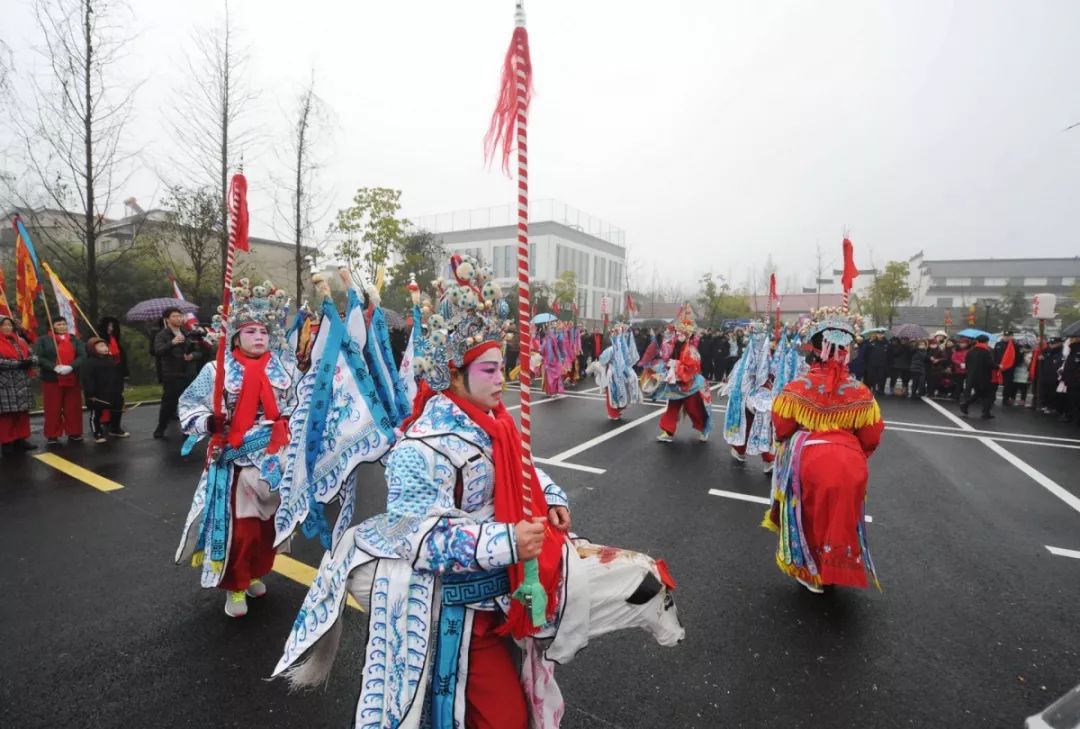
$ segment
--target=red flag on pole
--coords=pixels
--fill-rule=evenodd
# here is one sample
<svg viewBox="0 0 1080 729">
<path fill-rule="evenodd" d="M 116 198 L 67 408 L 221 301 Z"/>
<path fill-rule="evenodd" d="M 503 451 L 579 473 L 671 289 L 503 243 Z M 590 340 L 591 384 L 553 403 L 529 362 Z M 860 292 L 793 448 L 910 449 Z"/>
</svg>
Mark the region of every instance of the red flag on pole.
<svg viewBox="0 0 1080 729">
<path fill-rule="evenodd" d="M 250 252 L 249 237 L 249 217 L 247 201 L 247 185 L 245 176 L 241 173 L 236 173 L 232 178 L 229 197 L 236 210 L 230 210 L 231 235 L 234 239 L 230 242 L 238 251 Z"/>
<path fill-rule="evenodd" d="M 842 277 L 842 283 L 844 291 L 850 291 L 853 285 L 854 280 L 859 274 L 853 255 L 853 244 L 846 236 L 843 240 L 843 253 L 844 263 Z"/>
</svg>

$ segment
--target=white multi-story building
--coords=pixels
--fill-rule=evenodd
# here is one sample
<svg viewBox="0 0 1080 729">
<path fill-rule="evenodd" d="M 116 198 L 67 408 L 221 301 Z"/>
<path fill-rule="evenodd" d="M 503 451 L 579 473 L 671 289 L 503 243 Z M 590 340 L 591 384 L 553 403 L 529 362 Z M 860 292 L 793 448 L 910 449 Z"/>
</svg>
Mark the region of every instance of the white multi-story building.
<svg viewBox="0 0 1080 729">
<path fill-rule="evenodd" d="M 582 319 L 597 320 L 602 319 L 601 302 L 606 296 L 610 301 L 609 315 L 620 315 L 624 307 L 626 283 L 625 231 L 557 200 L 541 200 L 530 204 L 530 274 L 533 281 L 551 285 L 565 272 L 572 271 L 576 274 L 578 314 Z M 472 255 L 491 265 L 498 282 L 506 288 L 516 284 L 517 231 L 515 206 L 506 205 L 409 218 L 416 228 L 429 231 L 441 240 L 447 251 Z"/>
</svg>

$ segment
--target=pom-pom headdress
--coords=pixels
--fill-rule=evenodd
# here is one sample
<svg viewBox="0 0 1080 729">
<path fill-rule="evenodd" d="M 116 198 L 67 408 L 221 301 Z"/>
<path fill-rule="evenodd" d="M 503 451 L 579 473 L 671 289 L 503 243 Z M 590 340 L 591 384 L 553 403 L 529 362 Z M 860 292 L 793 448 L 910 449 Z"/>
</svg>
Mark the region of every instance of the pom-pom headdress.
<svg viewBox="0 0 1080 729">
<path fill-rule="evenodd" d="M 696 318 L 691 304 L 685 303 L 680 309 L 676 317 L 674 324 L 676 331 L 689 337 L 693 336 L 697 332 Z"/>
<path fill-rule="evenodd" d="M 255 323 L 266 326 L 272 349 L 282 348 L 285 341 L 285 325 L 290 298 L 284 291 L 276 287 L 268 280 L 259 285 L 252 286 L 249 279 L 243 277 L 231 290 L 231 301 L 227 319 L 223 321 L 220 307 L 213 319 L 214 326 L 220 333 L 223 323 L 226 335 L 230 337 L 246 324 Z"/>
<path fill-rule="evenodd" d="M 847 361 L 857 332 L 862 329 L 862 317 L 851 314 L 840 307 L 824 307 L 811 311 L 811 318 L 804 324 L 800 333 L 803 341 L 811 343 L 818 334 L 822 335 L 821 350 L 814 350 L 825 361 L 836 358 Z"/>
<path fill-rule="evenodd" d="M 435 280 L 435 298 L 424 302 L 421 308 L 422 334 L 415 343 L 416 353 L 412 364 L 416 371 L 435 392 L 449 388 L 451 371 L 466 366 L 476 354 L 495 344 L 499 345 L 513 337 L 509 305 L 503 300 L 501 288 L 494 280 L 492 270 L 470 256 L 454 255 L 450 261 L 452 281 Z M 413 294 L 419 295 L 418 287 Z"/>
</svg>

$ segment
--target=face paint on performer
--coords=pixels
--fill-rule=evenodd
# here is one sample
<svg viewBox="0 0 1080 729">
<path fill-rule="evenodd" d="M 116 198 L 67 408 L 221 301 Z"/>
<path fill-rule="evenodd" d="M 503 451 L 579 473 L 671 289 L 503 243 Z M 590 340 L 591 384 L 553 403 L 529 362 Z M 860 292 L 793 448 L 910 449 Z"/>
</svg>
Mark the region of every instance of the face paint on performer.
<svg viewBox="0 0 1080 729">
<path fill-rule="evenodd" d="M 489 411 L 495 408 L 501 400 L 504 380 L 503 375 L 503 360 L 501 352 L 497 349 L 492 349 L 485 352 L 472 362 L 462 371 L 456 371 L 451 386 L 457 394 L 463 397 L 476 406 Z"/>
<path fill-rule="evenodd" d="M 269 338 L 267 328 L 260 324 L 250 323 L 242 326 L 239 330 L 237 334 L 238 345 L 242 353 L 250 357 L 259 357 L 267 351 L 269 343 Z"/>
</svg>

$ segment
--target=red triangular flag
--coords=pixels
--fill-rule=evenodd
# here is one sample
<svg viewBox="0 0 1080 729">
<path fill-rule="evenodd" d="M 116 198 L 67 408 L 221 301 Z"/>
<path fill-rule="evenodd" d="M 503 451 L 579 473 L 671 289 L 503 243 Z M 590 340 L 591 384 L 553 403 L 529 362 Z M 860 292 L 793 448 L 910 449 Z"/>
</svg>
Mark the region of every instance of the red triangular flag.
<svg viewBox="0 0 1080 729">
<path fill-rule="evenodd" d="M 843 251 L 844 263 L 842 275 L 842 284 L 844 291 L 850 291 L 854 280 L 859 274 L 858 268 L 855 264 L 853 254 L 853 244 L 846 236 L 843 240 Z"/>
</svg>

